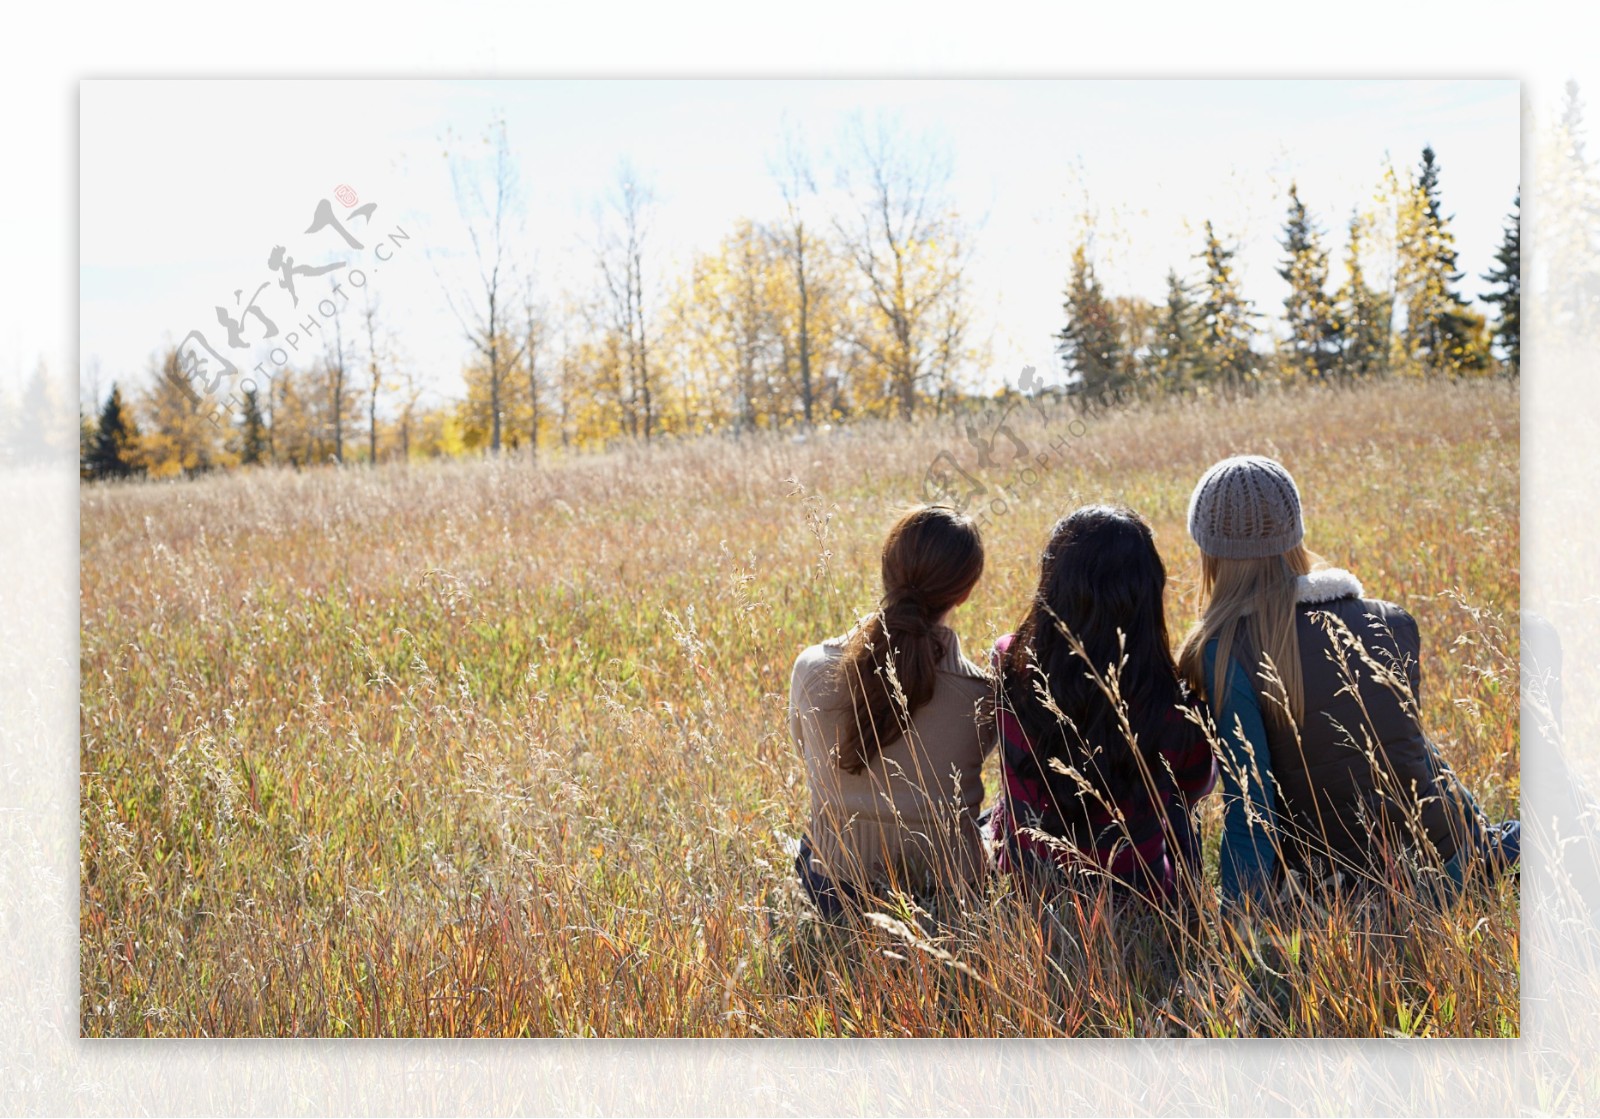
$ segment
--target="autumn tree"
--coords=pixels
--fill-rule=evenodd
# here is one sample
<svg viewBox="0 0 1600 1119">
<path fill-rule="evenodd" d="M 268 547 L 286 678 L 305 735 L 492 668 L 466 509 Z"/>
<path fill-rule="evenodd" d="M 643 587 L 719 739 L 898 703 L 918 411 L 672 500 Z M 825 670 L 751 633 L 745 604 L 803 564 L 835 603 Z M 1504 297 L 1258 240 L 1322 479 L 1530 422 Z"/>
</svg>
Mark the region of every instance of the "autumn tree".
<svg viewBox="0 0 1600 1119">
<path fill-rule="evenodd" d="M 80 480 L 86 480 L 91 477 L 89 463 L 94 447 L 97 430 L 97 419 L 85 410 L 81 400 L 78 408 Z"/>
<path fill-rule="evenodd" d="M 1232 263 L 1236 250 L 1224 247 L 1208 220 L 1205 224 L 1205 245 L 1199 256 L 1205 266 L 1199 315 L 1199 380 L 1222 387 L 1229 394 L 1251 384 L 1258 375 L 1258 360 L 1251 345 L 1255 332 L 1253 320 L 1258 317 L 1242 294 Z"/>
<path fill-rule="evenodd" d="M 537 464 L 539 442 L 546 416 L 549 375 L 545 367 L 549 355 L 551 326 L 547 308 L 540 302 L 530 286 L 524 293 L 520 317 L 521 340 L 521 374 L 524 382 L 522 397 L 525 407 L 521 412 L 521 418 L 526 425 L 531 461 Z"/>
<path fill-rule="evenodd" d="M 88 464 L 94 445 L 97 429 L 97 416 L 100 405 L 100 364 L 97 357 L 89 360 L 80 372 L 78 408 L 80 479 L 86 480 L 90 477 Z"/>
<path fill-rule="evenodd" d="M 512 449 L 521 442 L 513 422 L 522 384 L 514 366 L 506 366 L 496 375 L 494 362 L 486 353 L 478 352 L 472 355 L 462 370 L 464 393 L 454 404 L 454 413 L 466 449 L 480 453 L 496 453 L 496 432 L 498 427 L 501 449 Z M 494 346 L 501 355 L 507 354 L 517 346 L 513 337 L 507 333 Z"/>
<path fill-rule="evenodd" d="M 233 457 L 222 449 L 222 429 L 211 419 L 210 397 L 198 397 L 181 362 L 178 348 L 172 347 L 158 360 L 153 370 L 152 383 L 142 401 L 144 418 L 139 446 L 140 461 L 152 477 L 163 477 L 203 473 L 221 465 L 230 465 Z"/>
<path fill-rule="evenodd" d="M 468 451 L 463 439 L 455 408 L 443 401 L 438 407 L 414 409 L 411 428 L 407 438 L 407 456 L 422 458 L 459 457 Z"/>
<path fill-rule="evenodd" d="M 564 290 L 560 296 L 557 311 L 546 331 L 552 342 L 553 355 L 547 359 L 550 404 L 555 413 L 551 418 L 557 429 L 553 440 L 565 451 L 579 440 L 580 434 L 575 427 L 577 402 L 583 390 L 582 379 L 586 368 L 579 352 L 580 338 L 591 328 L 585 314 L 583 301 L 570 290 Z"/>
<path fill-rule="evenodd" d="M 817 192 L 808 154 L 801 139 L 793 133 L 786 133 L 784 150 L 771 168 L 784 201 L 784 216 L 772 226 L 772 239 L 793 293 L 792 303 L 780 323 L 785 367 L 791 367 L 802 419 L 809 426 L 816 419 L 818 408 L 818 377 L 814 366 L 818 350 L 816 305 L 824 292 L 818 281 L 827 252 L 824 239 L 817 235 L 815 222 L 807 220 Z"/>
<path fill-rule="evenodd" d="M 1159 388 L 1155 384 L 1147 382 L 1144 375 L 1148 357 L 1156 343 L 1162 316 L 1161 308 L 1140 296 L 1134 295 L 1111 296 L 1111 311 L 1121 333 L 1122 364 L 1120 379 L 1125 388 L 1123 392 L 1141 395 Z"/>
<path fill-rule="evenodd" d="M 279 461 L 276 444 L 276 429 L 277 375 L 267 377 L 263 396 L 261 397 L 262 413 L 265 429 L 265 461 L 275 463 Z"/>
<path fill-rule="evenodd" d="M 574 439 L 573 416 L 577 385 L 577 361 L 573 348 L 564 333 L 556 364 L 555 402 L 559 444 L 563 450 L 569 449 Z"/>
<path fill-rule="evenodd" d="M 774 425 L 788 419 L 792 403 L 782 365 L 783 288 L 786 268 L 780 263 L 774 242 L 755 222 L 743 218 L 715 250 L 698 255 L 691 263 L 690 274 L 673 299 L 673 321 L 681 326 L 677 361 L 700 372 L 704 379 L 698 386 L 691 376 L 678 389 L 684 396 L 698 396 L 705 419 L 725 418 L 739 431 Z"/>
<path fill-rule="evenodd" d="M 457 154 L 449 157 L 457 207 L 467 227 L 472 248 L 474 275 L 461 292 L 446 285 L 446 297 L 473 355 L 472 366 L 482 373 L 486 401 L 487 449 L 495 455 L 501 450 L 506 388 L 521 354 L 516 342 L 512 293 L 515 283 L 511 241 L 520 210 L 520 186 L 517 165 L 510 151 L 505 121 L 495 121 L 484 141 L 493 151 L 486 164 Z"/>
<path fill-rule="evenodd" d="M 1284 301 L 1288 337 L 1279 344 L 1280 371 L 1291 377 L 1322 378 L 1332 371 L 1339 355 L 1341 327 L 1334 302 L 1328 293 L 1329 255 L 1322 242 L 1321 234 L 1300 197 L 1295 183 L 1289 187 L 1289 207 L 1281 243 L 1286 255 L 1277 271 L 1290 289 Z"/>
<path fill-rule="evenodd" d="M 609 292 L 601 285 L 590 291 L 568 291 L 561 324 L 561 355 L 557 363 L 556 406 L 560 413 L 563 447 L 602 448 L 635 434 L 628 415 L 627 378 L 629 374 L 627 340 L 615 320 Z"/>
<path fill-rule="evenodd" d="M 122 478 L 144 470 L 144 464 L 140 451 L 141 435 L 131 410 L 124 404 L 119 385 L 114 382 L 100 412 L 92 445 L 84 464 L 83 475 L 93 479 Z"/>
<path fill-rule="evenodd" d="M 367 413 L 368 441 L 368 464 L 374 466 L 378 463 L 378 399 L 386 384 L 383 373 L 386 355 L 380 345 L 380 331 L 377 320 L 378 303 L 370 291 L 366 294 L 362 309 L 362 321 L 366 341 L 367 377 L 363 388 Z"/>
<path fill-rule="evenodd" d="M 312 366 L 313 396 L 310 406 L 311 413 L 316 416 L 324 439 L 323 454 L 336 463 L 343 463 L 346 422 L 355 413 L 357 393 L 351 369 L 351 362 L 355 355 L 354 346 L 345 337 L 342 308 L 331 316 L 332 331 L 325 331 L 325 350 Z"/>
<path fill-rule="evenodd" d="M 616 379 L 617 399 L 629 435 L 651 440 L 657 425 L 656 376 L 651 350 L 651 304 L 647 298 L 644 257 L 655 206 L 654 192 L 630 163 L 625 161 L 618 166 L 613 188 L 597 217 L 599 233 L 595 254 L 606 299 L 609 335 L 620 342 L 622 363 Z"/>
<path fill-rule="evenodd" d="M 297 468 L 322 462 L 327 454 L 320 412 L 316 405 L 317 396 L 306 389 L 312 378 L 286 366 L 276 374 L 270 393 L 274 398 L 270 428 L 274 460 Z"/>
<path fill-rule="evenodd" d="M 624 404 L 623 385 L 627 375 L 628 345 L 626 338 L 615 327 L 603 327 L 580 344 L 578 354 L 580 390 L 574 400 L 574 421 L 582 443 L 589 446 L 608 446 L 624 435 L 634 435 Z"/>
<path fill-rule="evenodd" d="M 1389 294 L 1373 286 L 1368 279 L 1364 258 L 1367 222 L 1353 212 L 1347 228 L 1348 237 L 1345 260 L 1346 277 L 1335 296 L 1336 314 L 1341 325 L 1339 354 L 1336 368 L 1341 376 L 1353 378 L 1369 378 L 1387 372 L 1392 304 Z"/>
<path fill-rule="evenodd" d="M 1481 338 L 1484 318 L 1471 311 L 1456 287 L 1463 275 L 1456 267 L 1457 255 L 1450 219 L 1442 211 L 1438 164 L 1431 145 L 1423 149 L 1419 169 L 1401 203 L 1397 239 L 1399 255 L 1397 284 L 1405 318 L 1401 341 L 1403 358 L 1410 373 L 1456 377 L 1482 371 L 1488 365 Z"/>
<path fill-rule="evenodd" d="M 399 455 L 402 462 L 409 462 L 413 447 L 413 435 L 417 425 L 421 398 L 428 390 L 425 378 L 414 364 L 403 363 L 396 378 L 397 390 L 397 415 L 395 419 L 400 442 Z"/>
<path fill-rule="evenodd" d="M 966 317 L 963 308 L 967 255 L 966 232 L 948 195 L 951 165 L 943 149 L 925 141 L 916 144 L 882 118 L 870 132 L 858 117 L 848 136 L 850 156 L 839 168 L 839 184 L 852 201 L 849 213 L 835 220 L 835 229 L 854 270 L 865 314 L 852 317 L 849 336 L 852 345 L 867 357 L 876 382 L 872 404 L 912 419 L 921 394 L 950 382 L 965 354 Z"/>
</svg>

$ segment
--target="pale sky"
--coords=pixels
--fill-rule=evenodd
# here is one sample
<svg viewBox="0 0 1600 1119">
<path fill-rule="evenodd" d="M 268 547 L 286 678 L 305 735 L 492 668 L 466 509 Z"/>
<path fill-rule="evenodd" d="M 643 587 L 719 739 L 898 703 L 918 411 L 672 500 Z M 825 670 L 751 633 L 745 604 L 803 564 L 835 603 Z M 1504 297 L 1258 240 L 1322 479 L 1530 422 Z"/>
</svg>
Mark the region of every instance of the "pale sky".
<svg viewBox="0 0 1600 1119">
<path fill-rule="evenodd" d="M 1193 276 L 1205 219 L 1237 243 L 1245 294 L 1275 317 L 1285 290 L 1274 271 L 1290 179 L 1328 235 L 1338 282 L 1345 225 L 1352 208 L 1368 203 L 1389 156 L 1403 170 L 1415 167 L 1424 143 L 1435 146 L 1469 296 L 1479 296 L 1519 180 L 1520 87 L 1516 81 L 1092 81 L 946 79 L 915 81 L 87 81 L 80 88 L 80 330 L 82 370 L 97 366 L 102 396 L 113 378 L 140 381 L 154 351 L 198 328 L 223 345 L 214 307 L 277 277 L 265 265 L 272 246 L 285 244 L 302 265 L 336 260 L 330 232 L 304 235 L 316 204 L 344 183 L 376 207 L 371 233 L 403 228 L 411 237 L 369 284 L 407 359 L 429 371 L 439 392 L 454 393 L 467 349 L 445 302 L 439 275 L 452 276 L 468 247 L 444 156 L 449 130 L 475 144 L 494 114 L 505 114 L 527 201 L 522 259 L 532 263 L 547 296 L 594 284 L 592 209 L 625 157 L 652 183 L 659 202 L 647 271 L 658 293 L 741 217 L 773 218 L 781 202 L 767 163 L 778 151 L 785 120 L 809 138 L 822 186 L 830 185 L 827 154 L 853 112 L 897 114 L 909 132 L 931 135 L 948 147 L 955 168 L 950 194 L 975 236 L 970 288 L 976 334 L 992 341 L 986 387 L 1011 379 L 1025 362 L 1052 369 L 1066 269 L 1087 205 L 1095 212 L 1100 273 L 1110 291 L 1162 299 L 1168 266 Z M 259 303 L 286 332 L 296 311 L 274 283 Z M 24 321 L 9 341 L 15 355 L 37 350 Z M 326 294 L 325 277 L 299 280 L 303 293 Z M 372 247 L 358 219 L 348 228 Z"/>
</svg>

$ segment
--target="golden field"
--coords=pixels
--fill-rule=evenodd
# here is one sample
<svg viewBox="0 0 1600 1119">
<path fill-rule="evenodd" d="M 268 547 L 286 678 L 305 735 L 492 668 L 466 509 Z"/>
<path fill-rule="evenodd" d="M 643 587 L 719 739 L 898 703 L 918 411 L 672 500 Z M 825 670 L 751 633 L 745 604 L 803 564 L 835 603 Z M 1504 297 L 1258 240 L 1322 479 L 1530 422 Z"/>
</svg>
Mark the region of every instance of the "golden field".
<svg viewBox="0 0 1600 1119">
<path fill-rule="evenodd" d="M 1037 470 L 1027 481 L 1002 441 L 987 472 L 954 419 L 635 448 L 533 468 L 526 460 L 244 473 L 180 483 L 90 485 L 81 497 L 80 1027 L 85 1035 L 892 1035 L 1508 1036 L 1519 1032 L 1518 888 L 1508 882 L 1439 910 L 1413 902 L 1384 917 L 1312 909 L 1252 927 L 1244 944 L 1218 938 L 1214 904 L 1201 937 L 1172 947 L 1140 919 L 1099 911 L 1058 913 L 1065 935 L 1043 941 L 1034 916 L 1000 880 L 978 908 L 841 934 L 807 918 L 785 847 L 804 827 L 804 773 L 784 721 L 789 668 L 800 647 L 843 630 L 876 602 L 877 545 L 896 508 L 921 496 L 925 470 L 942 450 L 985 483 L 987 573 L 953 623 L 974 660 L 1023 615 L 1049 525 L 1080 502 L 1120 499 L 1150 518 L 1169 569 L 1169 621 L 1176 640 L 1195 616 L 1198 560 L 1182 521 L 1191 484 L 1214 459 L 1245 450 L 1281 457 L 1305 494 L 1309 547 L 1417 616 L 1424 639 L 1424 723 L 1493 818 L 1518 814 L 1519 413 L 1515 389 L 1502 384 L 1391 383 L 1355 390 L 1291 390 L 1233 402 L 1161 403 L 1083 417 L 1020 408 L 1011 419 Z M 1214 874 L 1216 798 L 1205 815 Z"/>
</svg>

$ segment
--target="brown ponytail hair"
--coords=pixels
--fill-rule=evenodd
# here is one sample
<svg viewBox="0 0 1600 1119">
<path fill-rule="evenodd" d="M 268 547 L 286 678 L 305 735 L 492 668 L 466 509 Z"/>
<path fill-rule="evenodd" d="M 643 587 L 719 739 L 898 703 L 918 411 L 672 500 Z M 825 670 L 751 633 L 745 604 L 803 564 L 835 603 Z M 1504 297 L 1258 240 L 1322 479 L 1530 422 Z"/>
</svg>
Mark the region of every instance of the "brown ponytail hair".
<svg viewBox="0 0 1600 1119">
<path fill-rule="evenodd" d="M 860 773 L 881 754 L 882 748 L 902 736 L 912 714 L 933 697 L 938 665 L 948 651 L 933 624 L 968 595 L 982 574 L 985 556 L 979 531 L 972 519 L 945 505 L 922 505 L 907 510 L 893 525 L 883 546 L 881 563 L 884 594 L 878 610 L 851 634 L 835 670 L 853 718 L 845 718 L 837 750 L 838 765 L 848 773 Z"/>
</svg>

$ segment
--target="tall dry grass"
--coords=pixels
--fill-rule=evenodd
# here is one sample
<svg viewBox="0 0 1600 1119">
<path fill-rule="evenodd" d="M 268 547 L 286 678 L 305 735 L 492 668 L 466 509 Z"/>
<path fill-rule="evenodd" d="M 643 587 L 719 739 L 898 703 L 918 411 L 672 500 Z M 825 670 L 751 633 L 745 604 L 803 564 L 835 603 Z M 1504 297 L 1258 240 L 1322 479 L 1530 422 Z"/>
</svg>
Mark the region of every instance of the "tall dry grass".
<svg viewBox="0 0 1600 1119">
<path fill-rule="evenodd" d="M 856 428 L 799 442 L 777 437 L 644 448 L 537 470 L 515 461 L 347 471 L 259 472 L 187 483 L 96 486 L 82 491 L 80 1016 L 84 1034 L 989 1035 L 1509 1035 L 1519 1030 L 1517 889 L 1506 883 L 1441 908 L 1406 899 L 1380 913 L 1339 906 L 1258 919 L 1226 938 L 1211 900 L 1198 937 L 1168 935 L 1154 918 L 1092 902 L 1044 913 L 1003 880 L 967 910 L 899 911 L 844 929 L 811 921 L 793 884 L 787 845 L 803 828 L 803 770 L 783 718 L 789 667 L 801 646 L 842 631 L 876 600 L 876 550 L 893 508 L 920 495 L 924 471 L 942 449 L 973 471 L 974 454 L 954 421 Z M 1180 634 L 1196 613 L 1198 564 L 1182 522 L 1190 485 L 1211 460 L 1245 449 L 1283 458 L 1305 493 L 1309 545 L 1415 615 L 1424 634 L 1424 722 L 1492 817 L 1517 814 L 1518 407 L 1506 387 L 1391 384 L 1355 392 L 1297 392 L 1247 401 L 1149 407 L 1102 416 L 1016 414 L 1011 422 L 1040 462 L 1030 483 L 1010 463 L 976 475 L 1008 495 L 988 508 L 986 577 L 953 622 L 971 656 L 1020 620 L 1050 523 L 1081 501 L 1122 499 L 1151 519 L 1172 576 L 1169 616 Z M 1215 866 L 1216 805 L 1207 812 L 1208 856 Z"/>
</svg>

